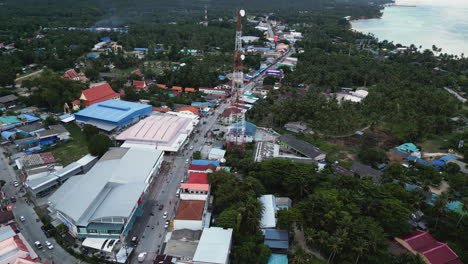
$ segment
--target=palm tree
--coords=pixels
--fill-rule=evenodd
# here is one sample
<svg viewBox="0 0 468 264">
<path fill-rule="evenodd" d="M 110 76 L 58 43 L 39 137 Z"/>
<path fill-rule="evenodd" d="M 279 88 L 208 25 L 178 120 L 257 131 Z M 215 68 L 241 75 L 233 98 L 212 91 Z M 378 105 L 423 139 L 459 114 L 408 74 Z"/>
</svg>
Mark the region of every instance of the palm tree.
<svg viewBox="0 0 468 264">
<path fill-rule="evenodd" d="M 434 202 L 434 209 L 437 215 L 436 222 L 434 229 L 437 230 L 438 223 L 441 215 L 442 215 L 446 212 L 447 208 L 448 197 L 447 193 L 442 193 L 441 195 L 437 197 L 437 198 Z"/>
<path fill-rule="evenodd" d="M 367 251 L 368 247 L 368 242 L 365 240 L 361 238 L 359 238 L 354 245 L 353 249 L 358 252 L 357 257 L 355 263 L 356 264 L 359 262 L 359 259 L 361 255 L 362 255 L 364 251 Z"/>
<path fill-rule="evenodd" d="M 467 214 L 468 212 L 468 199 L 467 197 L 463 197 L 461 201 L 462 205 L 461 211 L 461 216 L 458 221 L 456 227 L 458 227 L 465 214 Z"/>
</svg>

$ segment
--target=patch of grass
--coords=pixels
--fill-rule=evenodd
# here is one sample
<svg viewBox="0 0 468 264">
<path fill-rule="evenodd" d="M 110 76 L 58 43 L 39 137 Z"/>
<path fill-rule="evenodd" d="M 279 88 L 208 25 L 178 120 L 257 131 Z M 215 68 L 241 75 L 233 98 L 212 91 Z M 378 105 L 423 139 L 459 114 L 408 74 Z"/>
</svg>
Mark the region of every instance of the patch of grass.
<svg viewBox="0 0 468 264">
<path fill-rule="evenodd" d="M 442 137 L 434 137 L 434 138 L 426 140 L 423 142 L 419 144 L 423 152 L 441 152 L 445 151 L 444 146 L 448 145 L 447 144 L 445 141 L 447 140 Z"/>
<path fill-rule="evenodd" d="M 66 166 L 71 163 L 79 159 L 89 153 L 87 146 L 87 142 L 84 135 L 81 130 L 77 125 L 73 123 L 65 124 L 65 128 L 70 132 L 72 140 L 69 142 L 54 147 L 51 151 L 56 159 L 63 165 Z"/>
</svg>

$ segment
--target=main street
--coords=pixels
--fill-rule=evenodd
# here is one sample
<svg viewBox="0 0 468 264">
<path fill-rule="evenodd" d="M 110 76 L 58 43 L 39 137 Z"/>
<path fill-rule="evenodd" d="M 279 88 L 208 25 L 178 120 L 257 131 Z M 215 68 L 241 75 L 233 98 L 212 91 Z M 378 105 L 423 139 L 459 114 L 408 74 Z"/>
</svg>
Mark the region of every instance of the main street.
<svg viewBox="0 0 468 264">
<path fill-rule="evenodd" d="M 16 173 L 8 163 L 8 159 L 2 154 L 0 154 L 0 179 L 5 181 L 6 183 L 2 190 L 8 198 L 14 196 L 18 199 L 13 205 L 13 210 L 16 220 L 16 224 L 21 233 L 34 250 L 43 261 L 47 260 L 49 263 L 66 264 L 75 264 L 79 262 L 76 259 L 59 246 L 53 238 L 46 238 L 41 228 L 42 224 L 34 210 L 32 205 L 27 204 L 21 193 L 19 191 L 21 187 L 14 187 L 13 182 L 18 180 L 16 177 Z M 52 243 L 55 247 L 51 250 L 46 248 L 44 242 L 46 240 Z M 37 249 L 34 245 L 34 241 L 40 241 L 43 246 L 42 250 Z M 19 221 L 20 216 L 26 217 L 24 222 Z M 3 154 L 3 148 L 1 148 L 2 152 Z"/>
<path fill-rule="evenodd" d="M 138 264 L 137 256 L 143 252 L 147 252 L 147 257 L 143 263 L 151 264 L 156 255 L 162 253 L 161 250 L 167 231 L 164 225 L 166 220 L 173 220 L 178 202 L 176 195 L 176 191 L 179 187 L 181 180 L 187 176 L 188 165 L 185 160 L 190 160 L 194 152 L 201 149 L 205 144 L 206 140 L 205 136 L 207 132 L 213 129 L 219 116 L 226 108 L 230 106 L 230 101 L 226 101 L 214 110 L 214 114 L 201 118 L 199 124 L 184 149 L 179 151 L 176 155 L 165 157 L 165 161 L 170 165 L 169 169 L 161 172 L 154 182 L 150 190 L 149 199 L 146 203 L 143 216 L 138 219 L 131 233 L 127 238 L 129 242 L 134 235 L 138 238 L 138 244 L 133 255 L 131 263 Z M 251 91 L 256 85 L 261 85 L 266 70 L 275 67 L 277 63 L 285 57 L 289 56 L 294 51 L 290 50 L 264 71 L 244 86 L 245 92 Z M 164 211 L 168 213 L 167 219 L 163 218 Z M 158 209 L 160 205 L 163 205 L 163 210 Z M 200 132 L 196 133 L 197 129 Z M 189 149 L 192 145 L 192 150 Z"/>
</svg>

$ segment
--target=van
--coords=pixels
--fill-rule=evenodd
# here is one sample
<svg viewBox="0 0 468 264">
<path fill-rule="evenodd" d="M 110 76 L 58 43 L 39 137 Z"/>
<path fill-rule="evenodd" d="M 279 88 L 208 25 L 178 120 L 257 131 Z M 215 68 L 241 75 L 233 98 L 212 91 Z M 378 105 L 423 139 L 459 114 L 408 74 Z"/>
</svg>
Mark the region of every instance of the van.
<svg viewBox="0 0 468 264">
<path fill-rule="evenodd" d="M 132 236 L 131 242 L 135 244 L 136 244 L 137 240 L 137 238 L 135 235 L 133 238 Z"/>
<path fill-rule="evenodd" d="M 179 197 L 180 195 L 180 189 L 177 189 L 176 192 L 176 196 Z"/>
</svg>

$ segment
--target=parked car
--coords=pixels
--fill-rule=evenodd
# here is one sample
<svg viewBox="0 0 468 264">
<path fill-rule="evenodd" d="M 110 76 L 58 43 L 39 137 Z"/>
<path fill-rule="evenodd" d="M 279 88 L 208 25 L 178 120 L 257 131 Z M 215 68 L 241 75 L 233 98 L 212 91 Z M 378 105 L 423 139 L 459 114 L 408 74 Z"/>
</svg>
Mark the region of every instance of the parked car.
<svg viewBox="0 0 468 264">
<path fill-rule="evenodd" d="M 54 247 L 49 241 L 45 241 L 45 244 L 48 249 L 52 250 Z"/>
<path fill-rule="evenodd" d="M 165 228 L 168 228 L 170 222 L 171 221 L 167 220 L 165 222 Z"/>
<path fill-rule="evenodd" d="M 162 209 L 163 211 L 164 206 L 162 203 L 159 207 L 160 212 Z"/>
<path fill-rule="evenodd" d="M 18 187 L 19 185 L 20 184 L 16 181 L 14 181 L 13 185 L 14 183 L 14 187 Z"/>
<path fill-rule="evenodd" d="M 14 203 L 16 202 L 16 199 L 13 195 L 10 199 L 11 202 Z"/>
<path fill-rule="evenodd" d="M 189 163 L 189 159 L 186 159 L 185 163 L 188 164 Z"/>
<path fill-rule="evenodd" d="M 36 241 L 34 242 L 35 246 L 39 249 L 42 249 L 43 248 L 42 244 L 38 241 Z"/>
<path fill-rule="evenodd" d="M 140 263 L 144 261 L 147 255 L 147 252 L 143 252 L 139 254 L 138 257 L 138 262 L 140 262 Z"/>
<path fill-rule="evenodd" d="M 25 221 L 25 217 L 24 216 L 20 216 L 20 221 L 23 222 Z"/>
<path fill-rule="evenodd" d="M 166 210 L 163 215 L 163 218 L 166 219 L 168 215 L 168 213 Z"/>
</svg>

